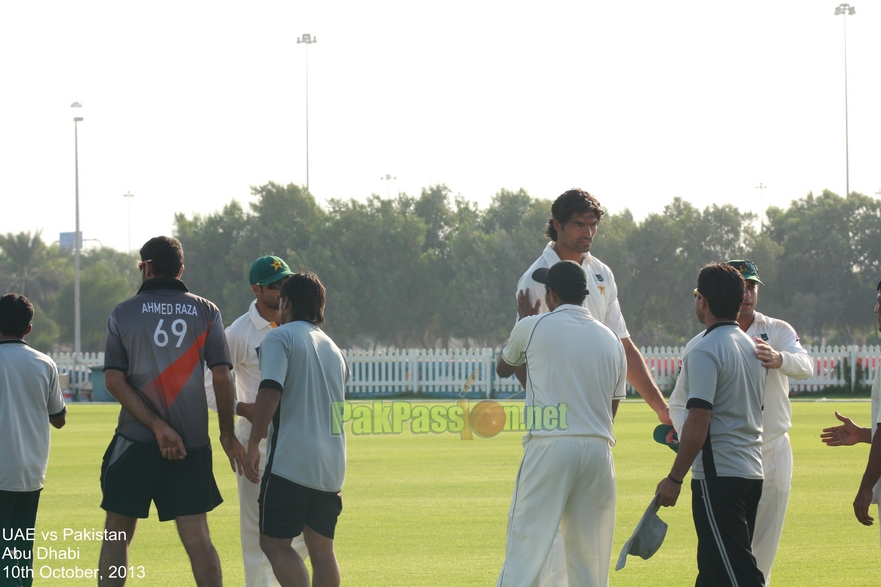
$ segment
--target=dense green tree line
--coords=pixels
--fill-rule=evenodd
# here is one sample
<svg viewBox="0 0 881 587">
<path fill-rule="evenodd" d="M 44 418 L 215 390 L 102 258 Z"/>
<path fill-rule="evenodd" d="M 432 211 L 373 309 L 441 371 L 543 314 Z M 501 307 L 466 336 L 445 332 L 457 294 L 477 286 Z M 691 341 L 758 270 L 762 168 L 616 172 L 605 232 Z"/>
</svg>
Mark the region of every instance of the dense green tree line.
<svg viewBox="0 0 881 587">
<path fill-rule="evenodd" d="M 452 344 L 500 346 L 516 317 L 515 289 L 518 278 L 538 256 L 548 240 L 543 235 L 551 201 L 501 189 L 485 210 L 438 185 L 423 189 L 419 195 L 330 201 L 324 208 L 300 186 L 270 183 L 254 188 L 248 210 L 236 201 L 206 215 L 176 215 L 174 233 L 183 243 L 186 255 L 184 280 L 192 291 L 218 303 L 227 324 L 244 312 L 252 296 L 246 280 L 249 266 L 258 255 L 275 254 L 285 258 L 294 269 L 307 268 L 319 274 L 328 289 L 327 330 L 344 346 L 442 347 Z M 591 251 L 615 271 L 619 297 L 631 334 L 638 345 L 681 345 L 700 328 L 693 315 L 693 290 L 698 269 L 709 261 L 748 257 L 757 263 L 764 283 L 758 310 L 788 320 L 810 343 L 847 344 L 879 343 L 871 313 L 874 288 L 881 276 L 881 202 L 857 193 L 844 198 L 827 191 L 793 201 L 787 209 L 769 208 L 763 232 L 755 231 L 755 216 L 728 204 L 700 209 L 678 198 L 639 222 L 627 211 L 605 216 Z M 39 233 L 0 236 L 0 289 L 27 294 L 39 308 L 33 343 L 42 348 L 73 339 L 73 262 L 71 252 L 43 244 Z M 87 250 L 82 259 L 83 350 L 101 350 L 107 316 L 115 303 L 136 291 L 139 279 L 134 257 L 106 248 Z"/>
</svg>

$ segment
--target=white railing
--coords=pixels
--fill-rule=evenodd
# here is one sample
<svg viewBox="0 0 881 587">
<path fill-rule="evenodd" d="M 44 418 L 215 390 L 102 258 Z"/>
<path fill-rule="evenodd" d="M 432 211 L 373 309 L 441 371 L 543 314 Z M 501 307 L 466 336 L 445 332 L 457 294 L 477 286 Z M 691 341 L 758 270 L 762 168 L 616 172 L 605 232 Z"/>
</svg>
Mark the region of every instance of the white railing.
<svg viewBox="0 0 881 587">
<path fill-rule="evenodd" d="M 521 392 L 522 388 L 514 377 L 501 379 L 494 373 L 498 350 L 483 348 L 479 349 L 449 350 L 415 349 L 375 351 L 349 350 L 343 351 L 349 363 L 351 375 L 346 391 L 349 396 L 391 396 L 403 393 L 414 393 L 428 397 L 449 397 L 458 395 L 469 376 L 476 370 L 478 375 L 467 397 L 504 397 Z M 831 386 L 851 388 L 851 382 L 865 386 L 871 385 L 877 369 L 881 368 L 881 346 L 842 346 L 820 347 L 806 347 L 815 362 L 815 373 L 810 379 L 800 381 L 790 380 L 791 393 L 816 392 Z M 680 347 L 649 347 L 641 349 L 651 372 L 661 389 L 667 393 L 672 391 L 681 364 Z M 75 368 L 72 353 L 53 354 L 60 372 L 70 374 L 71 387 L 89 381 L 90 366 L 103 365 L 103 353 L 85 353 Z M 628 385 L 628 395 L 636 393 Z"/>
</svg>

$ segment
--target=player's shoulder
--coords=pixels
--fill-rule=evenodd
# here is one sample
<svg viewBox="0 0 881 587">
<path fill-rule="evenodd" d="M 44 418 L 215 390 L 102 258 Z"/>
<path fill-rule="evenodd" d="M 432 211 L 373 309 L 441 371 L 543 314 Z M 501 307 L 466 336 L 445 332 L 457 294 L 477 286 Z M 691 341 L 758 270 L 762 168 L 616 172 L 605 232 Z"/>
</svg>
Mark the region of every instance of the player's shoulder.
<svg viewBox="0 0 881 587">
<path fill-rule="evenodd" d="M 228 336 L 234 336 L 243 337 L 247 335 L 252 323 L 249 311 L 235 319 L 225 330 Z"/>
<path fill-rule="evenodd" d="M 595 274 L 598 273 L 607 277 L 613 276 L 612 270 L 604 263 L 592 254 L 589 254 L 585 260 L 584 264 L 588 269 Z"/>
<path fill-rule="evenodd" d="M 547 268 L 551 266 L 544 254 L 543 254 L 538 257 L 522 275 L 518 281 L 518 289 L 523 289 L 523 287 L 519 287 L 524 284 L 528 284 L 535 283 L 531 275 L 539 268 Z"/>
</svg>

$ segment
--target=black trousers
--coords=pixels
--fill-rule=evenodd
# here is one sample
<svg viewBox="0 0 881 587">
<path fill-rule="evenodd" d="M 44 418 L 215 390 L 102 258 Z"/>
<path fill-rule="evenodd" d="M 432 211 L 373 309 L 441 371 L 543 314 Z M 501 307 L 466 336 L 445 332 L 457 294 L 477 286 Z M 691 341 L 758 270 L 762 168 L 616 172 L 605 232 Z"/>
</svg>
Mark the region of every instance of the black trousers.
<svg viewBox="0 0 881 587">
<path fill-rule="evenodd" d="M 27 492 L 0 491 L 0 541 L 0 587 L 31 587 L 33 580 L 33 541 L 30 537 L 30 533 L 35 532 L 35 523 L 41 490 Z"/>
<path fill-rule="evenodd" d="M 762 572 L 758 569 L 751 548 L 757 510 L 762 491 L 762 480 L 747 479 L 732 477 L 712 477 L 702 480 L 692 480 L 692 505 L 694 522 L 698 538 L 698 576 L 695 583 L 695 587 L 763 587 L 765 583 Z"/>
</svg>

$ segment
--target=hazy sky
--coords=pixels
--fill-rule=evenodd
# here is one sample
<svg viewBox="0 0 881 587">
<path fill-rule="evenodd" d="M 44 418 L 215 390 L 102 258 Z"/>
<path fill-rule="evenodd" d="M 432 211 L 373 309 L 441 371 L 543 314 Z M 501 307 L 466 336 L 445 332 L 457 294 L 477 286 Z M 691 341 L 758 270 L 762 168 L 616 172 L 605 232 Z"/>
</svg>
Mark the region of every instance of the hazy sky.
<svg viewBox="0 0 881 587">
<path fill-rule="evenodd" d="M 575 185 L 593 192 L 612 213 L 629 207 L 638 218 L 660 210 L 677 195 L 701 207 L 718 202 L 758 212 L 761 181 L 764 204 L 783 206 L 811 191 L 845 192 L 843 17 L 833 15 L 837 2 L 810 0 L 718 2 L 597 1 L 541 2 L 422 1 L 222 2 L 161 0 L 149 2 L 0 2 L 0 110 L 4 115 L 0 133 L 0 233 L 41 229 L 47 242 L 74 228 L 74 116 L 85 117 L 79 126 L 81 221 L 84 237 L 123 250 L 128 246 L 126 191 L 131 191 L 132 248 L 154 235 L 171 233 L 174 212 L 208 214 L 234 199 L 248 206 L 251 186 L 271 181 L 305 183 L 305 46 L 295 42 L 305 32 L 318 38 L 308 49 L 310 188 L 319 200 L 387 195 L 386 173 L 397 177 L 390 190 L 416 195 L 422 187 L 441 182 L 484 208 L 499 188 L 522 189 L 548 199 Z M 874 195 L 881 187 L 881 6 L 865 1 L 847 18 L 851 190 Z"/>
</svg>

